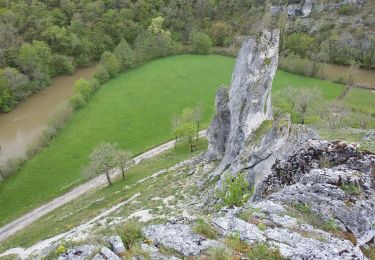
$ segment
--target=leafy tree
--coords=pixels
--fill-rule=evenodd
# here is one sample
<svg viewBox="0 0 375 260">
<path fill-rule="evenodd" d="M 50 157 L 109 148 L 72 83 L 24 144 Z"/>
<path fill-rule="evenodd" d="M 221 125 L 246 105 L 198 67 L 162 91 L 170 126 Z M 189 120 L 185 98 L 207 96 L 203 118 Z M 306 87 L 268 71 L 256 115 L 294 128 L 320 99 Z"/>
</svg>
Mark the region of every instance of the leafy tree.
<svg viewBox="0 0 375 260">
<path fill-rule="evenodd" d="M 65 74 L 71 74 L 74 72 L 75 68 L 74 63 L 73 65 L 72 59 L 64 55 L 59 54 L 55 54 L 52 56 L 51 65 L 51 73 L 53 76 Z"/>
<path fill-rule="evenodd" d="M 100 62 L 106 69 L 110 77 L 111 78 L 112 78 L 116 77 L 119 72 L 120 68 L 120 66 L 119 62 L 115 56 L 115 55 L 108 51 L 106 51 L 102 54 Z"/>
<path fill-rule="evenodd" d="M 18 70 L 14 68 L 6 67 L 5 69 L 4 67 L 3 75 L 5 82 L 6 85 L 12 94 L 12 95 L 15 99 L 16 100 L 20 100 L 31 94 L 31 89 L 30 82 L 26 75 L 22 74 Z"/>
<path fill-rule="evenodd" d="M 92 176 L 97 176 L 103 174 L 105 174 L 109 185 L 113 184 L 112 183 L 110 175 L 110 171 L 114 169 L 118 164 L 118 152 L 115 146 L 109 143 L 102 143 L 91 153 L 89 157 L 90 161 L 88 165 L 84 168 L 83 173 L 87 176 L 91 177 Z"/>
<path fill-rule="evenodd" d="M 191 123 L 187 122 L 188 123 L 182 123 L 177 129 L 178 134 L 182 137 L 187 139 L 188 143 L 190 147 L 191 152 L 195 151 L 194 150 L 193 142 L 193 138 L 196 132 L 196 128 L 194 124 L 195 123 Z"/>
<path fill-rule="evenodd" d="M 4 112 L 10 112 L 13 106 L 14 102 L 13 98 L 9 89 L 6 85 L 6 82 L 4 76 L 4 72 L 1 68 L 0 71 L 0 110 Z"/>
<path fill-rule="evenodd" d="M 199 54 L 208 54 L 210 51 L 212 47 L 212 41 L 210 37 L 206 34 L 202 32 L 193 32 L 190 36 L 191 43 L 193 52 Z"/>
<path fill-rule="evenodd" d="M 118 44 L 114 50 L 114 54 L 119 62 L 122 70 L 126 70 L 126 69 L 134 67 L 135 63 L 135 56 L 134 52 L 130 47 L 126 40 L 122 39 L 120 43 Z"/>
<path fill-rule="evenodd" d="M 228 42 L 231 38 L 232 34 L 232 28 L 230 25 L 223 21 L 216 21 L 218 22 L 214 22 L 211 28 L 210 33 L 211 36 L 213 40 L 213 44 L 217 46 L 226 46 Z"/>
<path fill-rule="evenodd" d="M 198 142 L 199 138 L 199 135 L 200 127 L 203 116 L 203 105 L 201 104 L 199 104 L 194 108 L 193 113 L 193 121 L 195 122 L 196 128 L 196 139 Z"/>
<path fill-rule="evenodd" d="M 74 88 L 76 94 L 78 94 L 82 95 L 82 96 L 86 102 L 91 98 L 93 91 L 92 87 L 89 81 L 88 81 L 84 79 L 80 79 L 76 81 Z"/>
<path fill-rule="evenodd" d="M 86 102 L 82 95 L 83 94 L 78 93 L 74 95 L 69 99 L 70 104 L 74 110 L 77 110 L 83 107 L 84 106 Z"/>
<path fill-rule="evenodd" d="M 52 56 L 51 50 L 46 43 L 42 41 L 38 41 L 34 40 L 32 44 L 24 43 L 20 48 L 18 56 L 16 61 L 22 72 L 24 72 L 29 78 L 35 82 L 35 87 L 39 88 L 43 87 L 49 83 L 50 77 L 50 71 L 49 66 L 51 62 Z"/>
<path fill-rule="evenodd" d="M 99 64 L 100 65 L 97 65 L 94 75 L 94 79 L 95 78 L 102 84 L 108 81 L 110 77 L 108 72 L 107 70 L 103 65 Z"/>
<path fill-rule="evenodd" d="M 308 54 L 312 52 L 316 51 L 315 40 L 314 38 L 306 34 L 302 33 L 292 33 L 292 34 L 288 36 L 285 43 L 285 47 L 290 51 L 298 55 L 303 58 L 309 57 L 308 56 Z"/>
</svg>

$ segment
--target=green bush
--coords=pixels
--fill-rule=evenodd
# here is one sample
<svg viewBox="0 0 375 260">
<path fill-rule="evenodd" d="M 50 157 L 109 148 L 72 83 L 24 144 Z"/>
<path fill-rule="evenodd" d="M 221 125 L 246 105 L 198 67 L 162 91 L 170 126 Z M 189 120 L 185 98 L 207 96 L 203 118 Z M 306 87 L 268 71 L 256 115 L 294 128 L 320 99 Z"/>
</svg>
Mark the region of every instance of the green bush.
<svg viewBox="0 0 375 260">
<path fill-rule="evenodd" d="M 54 54 L 52 57 L 51 66 L 52 74 L 53 76 L 65 74 L 71 74 L 75 71 L 75 67 L 72 61 L 73 60 L 68 57 L 63 55 L 58 54 Z"/>
<path fill-rule="evenodd" d="M 279 251 L 274 249 L 271 249 L 268 245 L 264 244 L 258 244 L 250 249 L 249 253 L 247 255 L 249 259 L 254 260 L 265 260 L 263 259 L 272 260 L 280 260 L 284 259 L 281 255 Z"/>
<path fill-rule="evenodd" d="M 190 40 L 193 52 L 199 54 L 206 54 L 210 53 L 211 49 L 213 44 L 211 38 L 206 34 L 202 32 L 192 32 L 190 36 Z"/>
<path fill-rule="evenodd" d="M 84 79 L 80 79 L 78 80 L 77 80 L 74 86 L 75 95 L 76 94 L 80 94 L 86 102 L 90 99 L 93 93 L 93 89 L 89 81 L 88 81 Z"/>
<path fill-rule="evenodd" d="M 240 175 L 235 178 L 231 176 L 227 176 L 225 182 L 223 189 L 223 190 L 217 192 L 218 197 L 222 200 L 225 205 L 236 206 L 240 206 L 244 204 L 251 196 L 253 193 L 253 188 L 249 190 L 249 185 L 247 181 L 245 179 L 243 175 Z"/>
<path fill-rule="evenodd" d="M 199 234 L 200 234 L 209 239 L 216 239 L 218 235 L 215 229 L 203 219 L 198 219 L 194 227 L 194 231 Z"/>
<path fill-rule="evenodd" d="M 100 65 L 97 65 L 94 75 L 95 80 L 96 79 L 102 84 L 108 81 L 110 78 L 109 74 L 107 70 L 103 65 L 99 64 Z"/>
<path fill-rule="evenodd" d="M 350 15 L 354 13 L 355 9 L 354 5 L 350 4 L 344 4 L 338 11 L 339 14 L 342 15 Z"/>
<path fill-rule="evenodd" d="M 213 247 L 215 248 L 210 248 L 207 253 L 208 254 L 210 258 L 208 259 L 223 260 L 236 259 L 232 256 L 228 249 L 227 249 L 223 247 Z"/>
<path fill-rule="evenodd" d="M 122 240 L 127 248 L 129 249 L 138 243 L 143 242 L 144 238 L 142 230 L 142 225 L 135 219 L 130 219 L 130 220 L 126 222 L 122 230 L 121 231 L 121 236 Z"/>
<path fill-rule="evenodd" d="M 106 69 L 108 73 L 110 78 L 113 78 L 117 76 L 120 70 L 120 66 L 119 62 L 113 53 L 109 52 L 110 51 L 105 51 L 102 55 L 100 60 L 100 64 L 104 66 Z"/>
<path fill-rule="evenodd" d="M 126 40 L 122 39 L 120 43 L 118 44 L 114 50 L 114 54 L 119 62 L 120 66 L 122 70 L 127 70 L 125 69 L 131 68 L 135 66 L 135 56 L 134 52 L 130 47 Z"/>
<path fill-rule="evenodd" d="M 84 106 L 86 102 L 82 95 L 80 94 L 76 94 L 72 96 L 69 101 L 71 105 L 74 110 L 78 110 Z"/>
</svg>

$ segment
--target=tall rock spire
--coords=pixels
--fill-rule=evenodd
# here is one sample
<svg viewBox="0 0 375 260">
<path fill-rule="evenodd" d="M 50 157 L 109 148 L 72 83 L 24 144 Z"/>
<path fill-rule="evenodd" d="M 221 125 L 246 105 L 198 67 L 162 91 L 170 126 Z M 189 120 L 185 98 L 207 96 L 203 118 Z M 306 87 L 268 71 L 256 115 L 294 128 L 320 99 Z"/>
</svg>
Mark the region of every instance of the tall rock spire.
<svg viewBox="0 0 375 260">
<path fill-rule="evenodd" d="M 273 31 L 263 31 L 260 35 L 248 37 L 244 42 L 238 56 L 230 88 L 220 88 L 217 95 L 216 102 L 216 115 L 208 131 L 209 146 L 207 154 L 207 158 L 211 160 L 222 160 L 216 172 L 220 173 L 229 166 L 240 152 L 244 145 L 244 143 L 251 135 L 264 121 L 272 118 L 271 103 L 271 94 L 272 82 L 277 69 L 278 60 L 279 32 L 275 30 Z"/>
</svg>

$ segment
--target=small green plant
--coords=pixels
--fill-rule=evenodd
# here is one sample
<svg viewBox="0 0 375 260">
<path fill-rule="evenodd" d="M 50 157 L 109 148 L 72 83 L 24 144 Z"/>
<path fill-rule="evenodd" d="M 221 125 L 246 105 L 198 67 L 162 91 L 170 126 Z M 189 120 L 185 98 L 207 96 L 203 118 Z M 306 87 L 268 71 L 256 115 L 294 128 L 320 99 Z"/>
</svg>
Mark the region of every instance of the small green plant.
<svg viewBox="0 0 375 260">
<path fill-rule="evenodd" d="M 267 226 L 262 222 L 258 224 L 258 227 L 260 231 L 265 231 L 267 227 Z"/>
<path fill-rule="evenodd" d="M 127 248 L 129 249 L 144 240 L 144 238 L 142 230 L 142 225 L 135 219 L 130 219 L 124 226 L 121 233 L 121 238 Z"/>
<path fill-rule="evenodd" d="M 265 58 L 263 65 L 269 65 L 272 61 L 270 58 Z"/>
<path fill-rule="evenodd" d="M 360 186 L 355 184 L 343 184 L 339 187 L 345 192 L 345 194 L 350 196 L 357 195 L 361 194 L 361 190 L 362 191 Z"/>
<path fill-rule="evenodd" d="M 258 208 L 253 208 L 251 207 L 245 210 L 240 212 L 238 216 L 241 219 L 247 222 L 250 220 L 254 213 L 259 213 L 260 211 L 260 209 Z"/>
<path fill-rule="evenodd" d="M 334 220 L 335 219 L 330 219 L 326 221 L 324 225 L 324 230 L 331 232 L 334 232 L 338 230 L 338 226 Z"/>
<path fill-rule="evenodd" d="M 240 235 L 238 232 L 227 236 L 227 237 L 224 242 L 228 247 L 237 252 L 244 253 L 245 253 L 249 252 L 250 248 L 250 247 L 248 244 L 241 240 Z"/>
<path fill-rule="evenodd" d="M 215 229 L 203 219 L 198 219 L 194 228 L 194 231 L 197 233 L 202 235 L 207 238 L 212 239 L 216 239 L 218 235 Z"/>
<path fill-rule="evenodd" d="M 223 190 L 217 192 L 217 196 L 222 200 L 225 205 L 236 206 L 240 206 L 244 204 L 251 196 L 253 193 L 253 188 L 249 189 L 249 185 L 242 174 L 241 174 L 235 178 L 228 176 L 226 178 L 225 184 L 223 188 Z"/>
<path fill-rule="evenodd" d="M 265 260 L 263 259 L 272 260 L 280 260 L 284 259 L 281 255 L 279 251 L 271 248 L 265 244 L 259 244 L 255 246 L 251 248 L 251 249 L 247 255 L 250 260 Z"/>
<path fill-rule="evenodd" d="M 231 254 L 226 248 L 220 247 L 217 247 L 209 249 L 207 254 L 210 256 L 210 259 L 220 260 L 224 260 L 233 259 Z"/>
</svg>

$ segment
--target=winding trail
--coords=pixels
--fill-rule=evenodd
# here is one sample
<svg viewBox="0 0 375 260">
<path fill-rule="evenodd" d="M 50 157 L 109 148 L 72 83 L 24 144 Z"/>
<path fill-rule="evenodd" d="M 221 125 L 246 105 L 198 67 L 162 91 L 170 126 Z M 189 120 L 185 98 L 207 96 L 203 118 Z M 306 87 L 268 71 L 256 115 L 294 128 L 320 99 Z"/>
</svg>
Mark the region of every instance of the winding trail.
<svg viewBox="0 0 375 260">
<path fill-rule="evenodd" d="M 0 242 L 31 224 L 43 216 L 49 213 L 59 207 L 73 200 L 86 193 L 94 190 L 101 187 L 105 186 L 107 182 L 105 175 L 101 175 L 81 185 L 66 193 L 43 205 L 20 217 L 0 228 Z M 133 166 L 139 164 L 142 160 L 151 158 L 156 156 L 174 147 L 175 143 L 175 140 L 173 140 L 158 146 L 143 153 L 133 158 Z M 120 176 L 120 171 L 117 170 L 112 173 L 112 178 L 116 178 Z M 199 132 L 200 137 L 206 136 L 206 129 Z"/>
</svg>

